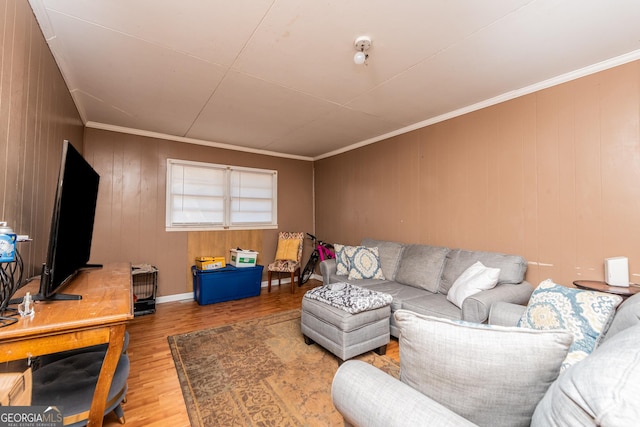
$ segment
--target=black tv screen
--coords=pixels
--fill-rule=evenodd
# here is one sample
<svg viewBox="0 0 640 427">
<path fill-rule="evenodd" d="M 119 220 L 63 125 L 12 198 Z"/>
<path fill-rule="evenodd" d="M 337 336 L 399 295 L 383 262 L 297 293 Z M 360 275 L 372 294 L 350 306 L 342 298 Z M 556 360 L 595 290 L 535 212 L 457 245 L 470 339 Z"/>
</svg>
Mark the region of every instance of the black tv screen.
<svg viewBox="0 0 640 427">
<path fill-rule="evenodd" d="M 42 271 L 39 294 L 41 299 L 64 299 L 55 297 L 58 291 L 65 285 L 82 269 L 88 267 L 90 255 L 99 181 L 99 176 L 91 166 L 73 146 L 68 141 L 64 141 L 52 217 L 47 258 Z"/>
</svg>

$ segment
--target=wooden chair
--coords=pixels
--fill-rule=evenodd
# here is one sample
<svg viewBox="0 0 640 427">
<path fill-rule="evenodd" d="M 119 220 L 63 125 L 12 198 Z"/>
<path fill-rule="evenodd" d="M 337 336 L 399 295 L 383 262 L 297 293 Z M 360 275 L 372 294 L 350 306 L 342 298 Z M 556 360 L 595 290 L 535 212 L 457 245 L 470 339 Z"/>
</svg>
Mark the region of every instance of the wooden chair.
<svg viewBox="0 0 640 427">
<path fill-rule="evenodd" d="M 294 287 L 296 272 L 298 280 L 298 286 L 301 286 L 301 262 L 304 239 L 304 232 L 279 232 L 278 239 L 278 249 L 276 253 L 276 258 L 274 262 L 268 265 L 268 292 L 271 292 L 272 272 L 278 273 L 278 284 L 280 287 L 281 281 L 281 273 L 286 273 L 290 274 L 291 286 L 291 293 L 294 293 Z"/>
</svg>

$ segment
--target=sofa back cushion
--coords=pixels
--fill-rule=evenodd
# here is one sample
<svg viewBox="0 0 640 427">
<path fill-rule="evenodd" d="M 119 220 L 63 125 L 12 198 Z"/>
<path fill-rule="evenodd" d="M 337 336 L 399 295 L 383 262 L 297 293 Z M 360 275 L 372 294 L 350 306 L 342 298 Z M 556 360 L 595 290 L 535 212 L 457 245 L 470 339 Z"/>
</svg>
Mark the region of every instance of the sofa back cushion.
<svg viewBox="0 0 640 427">
<path fill-rule="evenodd" d="M 640 324 L 640 294 L 635 294 L 623 302 L 619 307 L 611 324 L 601 339 L 601 343 L 609 339 L 627 328 Z"/>
<path fill-rule="evenodd" d="M 449 290 L 458 277 L 473 264 L 478 261 L 487 267 L 500 269 L 500 274 L 498 280 L 498 285 L 505 283 L 517 284 L 523 282 L 527 268 L 527 262 L 523 257 L 515 255 L 509 255 L 500 253 L 477 251 L 472 251 L 460 249 L 453 249 L 448 252 L 438 293 L 448 294 Z"/>
<path fill-rule="evenodd" d="M 547 392 L 536 408 L 532 420 L 532 426 L 636 426 L 640 419 L 640 405 L 637 400 L 640 395 L 640 325 L 636 325 L 612 336 L 585 359 L 565 370 Z"/>
<path fill-rule="evenodd" d="M 401 309 L 396 311 L 395 319 L 400 331 L 399 345 L 400 351 L 400 380 L 477 425 L 495 426 L 528 426 L 537 404 L 557 377 L 572 340 L 572 335 L 565 331 L 540 331 L 515 327 L 503 327 L 452 321 L 445 319 L 422 315 Z"/>
<path fill-rule="evenodd" d="M 446 258 L 449 248 L 426 245 L 412 244 L 404 247 L 398 268 L 395 277 L 395 281 L 399 283 L 427 290 L 436 294 L 438 290 Z"/>
<path fill-rule="evenodd" d="M 397 242 L 377 240 L 369 238 L 362 239 L 361 245 L 370 248 L 377 247 L 383 275 L 388 280 L 394 280 L 399 263 L 403 248 L 403 244 Z"/>
</svg>

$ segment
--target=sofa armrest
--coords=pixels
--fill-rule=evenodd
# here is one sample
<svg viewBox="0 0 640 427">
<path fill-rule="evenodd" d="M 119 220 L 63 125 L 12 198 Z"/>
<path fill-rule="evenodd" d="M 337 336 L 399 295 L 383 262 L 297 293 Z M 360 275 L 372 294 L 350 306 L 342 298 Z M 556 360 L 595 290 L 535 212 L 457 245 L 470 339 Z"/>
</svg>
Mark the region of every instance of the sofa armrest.
<svg viewBox="0 0 640 427">
<path fill-rule="evenodd" d="M 507 326 L 516 326 L 526 309 L 526 306 L 504 302 L 497 302 L 491 305 L 488 322 L 490 325 Z"/>
<path fill-rule="evenodd" d="M 323 284 L 326 285 L 330 283 L 330 277 L 335 274 L 337 270 L 336 261 L 335 259 L 328 259 L 320 262 L 320 269 L 323 280 Z"/>
<path fill-rule="evenodd" d="M 495 302 L 507 302 L 517 304 L 527 304 L 534 288 L 530 283 L 524 281 L 519 284 L 501 284 L 490 290 L 482 291 L 467 298 L 463 301 L 462 308 L 462 320 L 479 323 L 483 323 L 488 320 L 490 308 Z"/>
<path fill-rule="evenodd" d="M 401 427 L 422 425 L 429 426 L 449 427 L 458 426 L 476 426 L 467 420 L 414 389 L 367 363 L 356 360 L 351 360 L 342 364 L 334 376 L 332 387 L 332 397 L 334 405 L 339 412 L 343 415 L 346 425 L 374 427 Z"/>
</svg>

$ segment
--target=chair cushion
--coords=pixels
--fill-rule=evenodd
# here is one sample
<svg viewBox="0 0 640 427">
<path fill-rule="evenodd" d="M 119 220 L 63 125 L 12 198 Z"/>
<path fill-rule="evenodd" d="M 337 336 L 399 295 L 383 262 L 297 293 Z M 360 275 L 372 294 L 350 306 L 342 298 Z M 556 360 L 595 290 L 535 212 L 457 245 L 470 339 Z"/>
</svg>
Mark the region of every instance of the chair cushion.
<svg viewBox="0 0 640 427">
<path fill-rule="evenodd" d="M 267 266 L 268 271 L 283 272 L 294 272 L 300 267 L 300 263 L 295 261 L 287 260 L 277 260 Z"/>
<path fill-rule="evenodd" d="M 301 242 L 297 239 L 285 239 L 283 240 L 278 240 L 278 244 L 276 254 L 276 260 L 285 260 L 298 261 L 298 250 Z"/>
<path fill-rule="evenodd" d="M 535 410 L 532 420 L 532 427 L 562 426 L 637 426 L 640 419 L 640 405 L 637 400 L 640 395 L 640 324 L 625 330 L 608 339 L 587 358 L 565 370 L 547 392 Z"/>
<path fill-rule="evenodd" d="M 593 291 L 570 288 L 556 284 L 552 280 L 548 279 L 539 284 L 532 294 L 526 309 L 517 326 L 528 328 L 545 330 L 556 329 L 565 329 L 573 334 L 574 340 L 563 366 L 563 370 L 588 356 L 597 346 L 603 331 L 607 328 L 617 307 L 622 300 L 621 296 Z"/>
<path fill-rule="evenodd" d="M 452 321 L 418 314 L 405 310 L 398 310 L 395 314 L 395 319 L 400 331 L 399 343 L 400 351 L 400 380 L 477 425 L 506 426 L 528 426 L 536 406 L 549 387 L 557 377 L 572 340 L 571 334 L 566 331 L 543 331 L 513 327 L 503 327 Z"/>
<path fill-rule="evenodd" d="M 434 293 L 438 291 L 441 276 L 444 266 L 446 256 L 449 250 L 448 248 L 425 245 L 409 245 L 404 248 L 395 279 L 399 283 L 427 290 Z"/>
<path fill-rule="evenodd" d="M 84 412 L 89 410 L 102 364 L 105 355 L 105 351 L 96 351 L 83 353 L 68 357 L 46 365 L 33 372 L 33 382 L 32 405 L 41 406 L 62 406 L 65 417 Z M 125 387 L 129 373 L 129 359 L 126 354 L 122 354 L 119 361 L 112 381 L 107 400 L 112 400 Z M 106 408 L 110 411 L 113 408 Z"/>
</svg>

